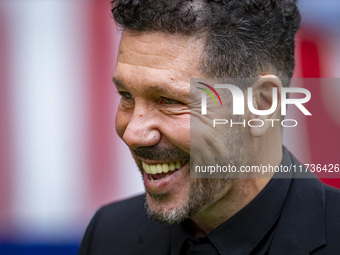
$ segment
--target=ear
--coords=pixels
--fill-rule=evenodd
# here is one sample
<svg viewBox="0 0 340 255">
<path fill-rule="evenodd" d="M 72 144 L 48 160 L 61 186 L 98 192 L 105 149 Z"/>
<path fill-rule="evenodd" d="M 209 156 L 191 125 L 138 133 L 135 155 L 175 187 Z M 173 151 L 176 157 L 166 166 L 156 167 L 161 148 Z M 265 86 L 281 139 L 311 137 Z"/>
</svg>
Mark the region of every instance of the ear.
<svg viewBox="0 0 340 255">
<path fill-rule="evenodd" d="M 256 126 L 250 127 L 250 132 L 252 136 L 256 137 L 260 137 L 267 133 L 268 129 L 278 126 L 277 122 L 281 120 L 280 113 L 282 81 L 277 76 L 273 75 L 261 75 L 255 82 L 252 87 L 252 93 L 248 89 L 248 101 L 249 107 L 253 106 L 255 113 L 249 114 L 255 119 L 263 120 L 264 126 Z M 249 95 L 251 95 L 252 103 L 250 100 Z"/>
</svg>

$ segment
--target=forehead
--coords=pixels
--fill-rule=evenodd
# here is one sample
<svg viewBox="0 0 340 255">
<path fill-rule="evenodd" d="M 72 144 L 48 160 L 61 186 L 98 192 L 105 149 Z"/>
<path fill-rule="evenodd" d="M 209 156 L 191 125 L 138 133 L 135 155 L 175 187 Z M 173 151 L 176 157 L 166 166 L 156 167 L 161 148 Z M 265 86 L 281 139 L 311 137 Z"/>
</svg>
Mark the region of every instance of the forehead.
<svg viewBox="0 0 340 255">
<path fill-rule="evenodd" d="M 199 69 L 199 61 L 203 43 L 195 37 L 187 37 L 179 36 L 157 32 L 151 32 L 139 33 L 125 30 L 122 35 L 118 57 L 118 64 L 138 66 L 158 70 L 170 70 L 175 69 L 181 72 L 192 72 Z"/>
</svg>

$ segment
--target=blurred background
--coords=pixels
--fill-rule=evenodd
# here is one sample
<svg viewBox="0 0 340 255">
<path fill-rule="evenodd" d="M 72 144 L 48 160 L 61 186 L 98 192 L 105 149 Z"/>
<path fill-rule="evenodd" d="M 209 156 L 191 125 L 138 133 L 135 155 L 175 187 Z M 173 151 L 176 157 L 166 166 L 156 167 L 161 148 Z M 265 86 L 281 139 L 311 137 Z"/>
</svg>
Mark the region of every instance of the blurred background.
<svg viewBox="0 0 340 255">
<path fill-rule="evenodd" d="M 114 70 L 119 38 L 119 34 L 112 19 L 109 0 L 0 0 L 0 255 L 33 254 L 76 254 L 82 236 L 91 217 L 101 205 L 144 192 L 141 178 L 126 147 L 118 138 L 115 132 L 114 121 L 118 97 L 111 80 Z M 336 0 L 307 0 L 299 2 L 303 18 L 302 28 L 297 37 L 296 52 L 297 65 L 295 77 L 325 78 L 340 78 L 340 2 Z M 307 108 L 313 113 L 313 117 L 304 119 L 292 110 L 289 114 L 300 119 L 299 128 L 286 130 L 284 134 L 284 144 L 304 163 L 339 164 L 340 124 L 340 86 L 330 86 L 320 83 L 304 84 L 312 93 L 312 99 Z M 321 179 L 332 186 L 340 187 L 340 179 Z"/>
</svg>

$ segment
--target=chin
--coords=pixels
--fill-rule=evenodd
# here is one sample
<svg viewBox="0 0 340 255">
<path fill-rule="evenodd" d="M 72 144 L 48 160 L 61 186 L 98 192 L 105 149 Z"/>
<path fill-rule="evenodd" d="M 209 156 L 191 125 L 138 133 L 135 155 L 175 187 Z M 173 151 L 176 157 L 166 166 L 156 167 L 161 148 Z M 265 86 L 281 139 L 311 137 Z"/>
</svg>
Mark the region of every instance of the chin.
<svg viewBox="0 0 340 255">
<path fill-rule="evenodd" d="M 182 199 L 177 200 L 175 199 L 171 199 L 169 194 L 156 194 L 147 193 L 146 197 L 145 206 L 147 214 L 150 219 L 161 223 L 168 224 L 177 224 L 189 218 L 191 214 L 190 213 L 190 209 L 188 205 L 188 198 L 186 201 L 182 201 Z"/>
</svg>

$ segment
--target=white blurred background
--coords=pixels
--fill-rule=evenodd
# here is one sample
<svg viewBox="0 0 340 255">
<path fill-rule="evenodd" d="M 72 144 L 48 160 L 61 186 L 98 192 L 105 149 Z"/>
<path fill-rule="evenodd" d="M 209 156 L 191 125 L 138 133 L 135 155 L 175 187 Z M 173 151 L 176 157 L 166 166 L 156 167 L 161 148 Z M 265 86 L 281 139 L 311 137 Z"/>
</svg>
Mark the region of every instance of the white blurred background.
<svg viewBox="0 0 340 255">
<path fill-rule="evenodd" d="M 109 0 L 0 0 L 0 254 L 75 254 L 82 235 L 92 215 L 101 205 L 143 192 L 141 178 L 126 147 L 118 138 L 115 132 L 114 121 L 118 96 L 111 81 L 115 66 L 119 35 L 111 17 Z M 305 0 L 300 3 L 303 19 L 303 27 L 297 38 L 296 58 L 298 63 L 294 77 L 340 77 L 340 2 L 336 0 Z M 339 130 L 340 124 L 339 107 L 340 87 L 329 87 L 321 85 L 312 89 L 312 109 L 320 111 L 319 116 L 325 121 L 305 119 L 301 129 L 285 133 L 284 143 L 304 162 L 339 163 Z M 323 179 L 329 184 L 340 187 L 340 179 Z"/>
</svg>

